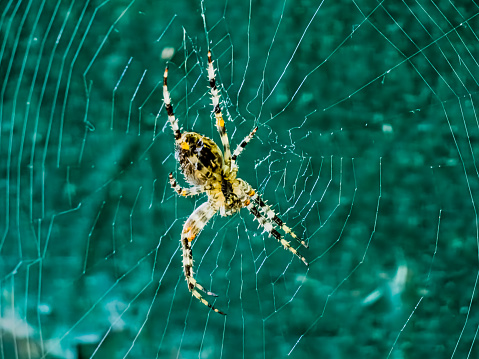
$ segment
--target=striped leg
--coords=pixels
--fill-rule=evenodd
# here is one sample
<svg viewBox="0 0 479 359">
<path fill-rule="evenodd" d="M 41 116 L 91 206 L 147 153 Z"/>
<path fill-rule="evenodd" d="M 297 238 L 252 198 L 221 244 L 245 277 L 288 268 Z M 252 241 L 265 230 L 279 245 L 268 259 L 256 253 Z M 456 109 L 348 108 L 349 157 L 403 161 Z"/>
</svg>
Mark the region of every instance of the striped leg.
<svg viewBox="0 0 479 359">
<path fill-rule="evenodd" d="M 169 181 L 171 186 L 179 195 L 184 196 L 191 196 L 199 194 L 203 192 L 205 191 L 201 188 L 202 187 L 196 186 L 188 188 L 184 188 L 180 186 L 179 185 L 173 176 L 171 172 L 169 175 Z"/>
<path fill-rule="evenodd" d="M 193 258 L 191 246 L 192 241 L 196 237 L 206 224 L 214 215 L 216 213 L 217 209 L 212 206 L 210 202 L 205 202 L 194 211 L 187 220 L 184 225 L 181 238 L 183 265 L 185 277 L 189 289 L 193 296 L 197 298 L 200 302 L 209 307 L 214 311 L 220 314 L 226 315 L 225 314 L 211 305 L 202 295 L 199 291 L 203 292 L 207 295 L 215 296 L 217 295 L 204 289 L 193 277 Z"/>
<path fill-rule="evenodd" d="M 168 116 L 168 119 L 172 128 L 174 135 L 175 139 L 177 140 L 180 138 L 181 134 L 180 129 L 179 131 L 178 121 L 175 117 L 173 109 L 171 102 L 170 94 L 168 90 L 167 85 L 168 67 L 166 67 L 165 70 L 164 74 L 163 95 L 164 101 Z"/>
<path fill-rule="evenodd" d="M 281 235 L 275 228 L 275 224 L 279 224 L 267 216 L 265 217 L 257 208 L 254 204 L 254 202 L 247 202 L 246 208 L 253 214 L 258 222 L 264 229 L 266 231 L 275 238 L 282 244 L 285 249 L 296 255 L 306 266 L 310 266 L 307 261 L 295 248 L 291 247 L 290 242 L 286 241 Z M 251 190 L 249 194 L 252 199 L 255 200 L 255 191 Z"/>
<path fill-rule="evenodd" d="M 233 153 L 232 157 L 231 158 L 231 169 L 237 171 L 238 167 L 236 164 L 236 160 L 237 158 L 242 152 L 246 146 L 251 140 L 254 136 L 258 128 L 259 127 L 255 127 L 251 133 L 243 139 L 243 140 L 237 147 Z"/>
<path fill-rule="evenodd" d="M 213 110 L 215 114 L 217 130 L 218 130 L 224 148 L 223 155 L 225 163 L 229 168 L 231 161 L 231 155 L 229 141 L 228 139 L 219 101 L 220 97 L 219 91 L 216 86 L 215 75 L 215 70 L 213 66 L 213 62 L 211 57 L 211 53 L 209 50 L 208 55 L 208 75 L 212 98 Z"/>
<path fill-rule="evenodd" d="M 256 192 L 251 197 L 252 201 L 256 203 L 259 207 L 264 216 L 273 222 L 281 228 L 284 232 L 288 234 L 296 240 L 304 246 L 302 247 L 308 248 L 308 246 L 303 240 L 298 238 L 292 231 L 275 213 L 271 208 L 271 207 L 266 204 Z"/>
</svg>

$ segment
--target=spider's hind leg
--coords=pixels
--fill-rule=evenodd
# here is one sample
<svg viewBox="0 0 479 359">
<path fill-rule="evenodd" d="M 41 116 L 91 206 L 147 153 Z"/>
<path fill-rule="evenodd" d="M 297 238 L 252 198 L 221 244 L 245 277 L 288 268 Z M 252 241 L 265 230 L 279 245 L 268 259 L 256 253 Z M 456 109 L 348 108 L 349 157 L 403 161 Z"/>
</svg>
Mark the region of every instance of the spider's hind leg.
<svg viewBox="0 0 479 359">
<path fill-rule="evenodd" d="M 229 141 L 226 131 L 225 124 L 221 110 L 220 101 L 220 94 L 218 89 L 216 85 L 215 70 L 213 65 L 213 61 L 211 56 L 211 52 L 209 50 L 208 55 L 208 78 L 210 86 L 210 90 L 212 101 L 213 107 L 213 111 L 215 115 L 216 121 L 216 125 L 224 148 L 223 153 L 225 164 L 229 167 L 231 163 L 231 153 Z"/>
<path fill-rule="evenodd" d="M 167 109 L 168 119 L 169 121 L 173 131 L 175 139 L 177 140 L 181 137 L 181 133 L 179 129 L 178 121 L 175 116 L 174 114 L 173 107 L 171 103 L 171 99 L 170 94 L 168 90 L 167 83 L 168 71 L 168 67 L 166 67 L 165 70 L 164 74 L 163 89 L 163 95 L 166 111 Z"/>
<path fill-rule="evenodd" d="M 172 173 L 170 173 L 169 176 L 169 181 L 171 186 L 179 195 L 184 196 L 191 196 L 199 194 L 205 191 L 201 188 L 202 187 L 197 186 L 186 188 L 181 187 L 177 182 Z"/>
<path fill-rule="evenodd" d="M 250 134 L 246 136 L 243 140 L 237 147 L 233 153 L 233 154 L 231 158 L 231 166 L 232 170 L 236 171 L 238 170 L 238 166 L 236 164 L 237 157 L 240 155 L 246 146 L 251 140 L 254 136 L 258 128 L 259 127 L 255 127 L 251 132 Z"/>
</svg>

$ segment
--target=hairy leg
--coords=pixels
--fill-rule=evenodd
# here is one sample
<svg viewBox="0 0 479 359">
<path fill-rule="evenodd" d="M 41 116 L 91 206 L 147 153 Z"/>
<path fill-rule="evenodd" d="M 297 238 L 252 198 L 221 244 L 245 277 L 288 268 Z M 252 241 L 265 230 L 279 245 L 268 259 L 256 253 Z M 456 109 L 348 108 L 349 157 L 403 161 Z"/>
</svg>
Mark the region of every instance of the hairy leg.
<svg viewBox="0 0 479 359">
<path fill-rule="evenodd" d="M 216 86 L 215 71 L 213 65 L 213 61 L 211 57 L 211 53 L 209 50 L 208 55 L 208 74 L 209 82 L 211 90 L 210 90 L 212 98 L 213 110 L 215 114 L 217 130 L 218 130 L 224 149 L 223 154 L 225 164 L 230 168 L 231 158 L 230 146 L 220 105 L 219 103 L 220 97 L 219 91 Z"/>
<path fill-rule="evenodd" d="M 200 302 L 209 307 L 214 311 L 220 314 L 225 314 L 211 305 L 201 294 L 198 290 L 202 291 L 208 295 L 216 296 L 215 294 L 204 289 L 193 277 L 193 258 L 191 246 L 191 243 L 195 237 L 199 234 L 208 221 L 212 218 L 217 211 L 217 209 L 212 206 L 210 202 L 205 202 L 194 211 L 187 220 L 184 225 L 181 237 L 182 252 L 184 273 L 189 289 L 193 296 L 197 298 Z"/>
<path fill-rule="evenodd" d="M 180 138 L 181 134 L 180 129 L 179 131 L 178 121 L 175 117 L 172 104 L 171 105 L 171 100 L 170 93 L 169 93 L 167 85 L 168 67 L 165 68 L 164 76 L 163 91 L 163 95 L 164 101 L 168 116 L 168 119 L 172 128 L 174 135 L 175 139 L 177 140 Z"/>
<path fill-rule="evenodd" d="M 169 176 L 169 181 L 171 186 L 179 195 L 184 196 L 191 196 L 199 194 L 205 191 L 201 188 L 202 187 L 197 186 L 186 188 L 181 187 L 177 182 L 172 173 L 170 173 Z"/>
</svg>

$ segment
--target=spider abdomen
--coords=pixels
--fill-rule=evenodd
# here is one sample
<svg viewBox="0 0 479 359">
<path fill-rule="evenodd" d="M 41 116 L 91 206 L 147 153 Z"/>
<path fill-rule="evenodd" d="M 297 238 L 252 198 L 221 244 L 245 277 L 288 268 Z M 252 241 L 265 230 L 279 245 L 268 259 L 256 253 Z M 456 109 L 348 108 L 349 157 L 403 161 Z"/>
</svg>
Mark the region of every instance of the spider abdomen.
<svg viewBox="0 0 479 359">
<path fill-rule="evenodd" d="M 209 178 L 213 176 L 221 176 L 223 161 L 223 157 L 221 151 L 214 141 L 207 137 L 194 132 L 184 132 L 176 142 L 176 147 L 175 156 L 179 163 L 186 180 L 190 183 L 196 185 L 205 185 Z"/>
</svg>

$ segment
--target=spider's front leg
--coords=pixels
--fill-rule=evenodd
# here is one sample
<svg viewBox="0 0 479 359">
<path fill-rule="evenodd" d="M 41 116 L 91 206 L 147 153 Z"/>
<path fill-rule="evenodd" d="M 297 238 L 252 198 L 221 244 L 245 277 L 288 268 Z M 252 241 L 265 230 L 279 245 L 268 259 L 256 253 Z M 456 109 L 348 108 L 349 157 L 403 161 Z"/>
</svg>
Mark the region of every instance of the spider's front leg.
<svg viewBox="0 0 479 359">
<path fill-rule="evenodd" d="M 281 228 L 284 232 L 288 234 L 304 246 L 302 247 L 308 248 L 308 246 L 303 240 L 298 238 L 295 234 L 276 214 L 271 208 L 271 207 L 267 205 L 257 193 L 254 193 L 252 197 L 251 197 L 254 202 L 259 206 L 261 211 L 265 217 L 273 222 Z"/>
<path fill-rule="evenodd" d="M 198 290 L 202 291 L 208 295 L 216 296 L 217 295 L 204 289 L 193 277 L 193 258 L 191 246 L 191 242 L 200 232 L 207 223 L 214 215 L 218 210 L 212 206 L 210 202 L 205 202 L 194 211 L 187 220 L 184 225 L 181 237 L 182 252 L 184 273 L 189 289 L 193 296 L 197 298 L 200 302 L 209 307 L 217 313 L 225 315 L 222 311 L 218 310 L 205 299 Z"/>
<path fill-rule="evenodd" d="M 285 249 L 289 251 L 299 258 L 306 266 L 310 266 L 306 259 L 294 248 L 290 244 L 290 242 L 286 241 L 274 227 L 277 226 L 290 235 L 307 248 L 306 243 L 298 238 L 292 231 L 274 212 L 271 208 L 264 203 L 259 195 L 252 189 L 246 192 L 251 199 L 252 200 L 247 202 L 246 207 L 264 229 L 267 232 L 279 241 Z M 255 204 L 258 204 L 261 210 L 258 210 Z"/>
</svg>

